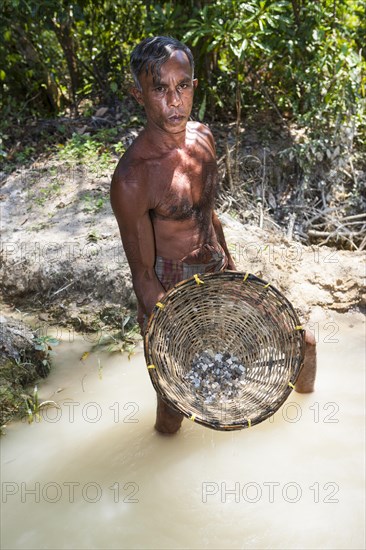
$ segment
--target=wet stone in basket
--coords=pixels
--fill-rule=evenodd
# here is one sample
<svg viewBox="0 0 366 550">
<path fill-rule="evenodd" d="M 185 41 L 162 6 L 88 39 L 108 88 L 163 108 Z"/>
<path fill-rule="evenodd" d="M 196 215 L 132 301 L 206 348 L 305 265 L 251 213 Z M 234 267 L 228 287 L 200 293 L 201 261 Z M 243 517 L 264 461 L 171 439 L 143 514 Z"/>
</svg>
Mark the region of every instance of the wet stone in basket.
<svg viewBox="0 0 366 550">
<path fill-rule="evenodd" d="M 227 352 L 222 352 L 215 353 L 211 350 L 206 350 L 200 353 L 196 353 L 192 363 L 191 369 L 184 375 L 184 379 L 191 385 L 193 391 L 200 394 L 204 399 L 204 403 L 222 402 L 226 402 L 237 397 L 242 386 L 245 382 L 245 377 L 246 369 L 235 356 Z"/>
</svg>

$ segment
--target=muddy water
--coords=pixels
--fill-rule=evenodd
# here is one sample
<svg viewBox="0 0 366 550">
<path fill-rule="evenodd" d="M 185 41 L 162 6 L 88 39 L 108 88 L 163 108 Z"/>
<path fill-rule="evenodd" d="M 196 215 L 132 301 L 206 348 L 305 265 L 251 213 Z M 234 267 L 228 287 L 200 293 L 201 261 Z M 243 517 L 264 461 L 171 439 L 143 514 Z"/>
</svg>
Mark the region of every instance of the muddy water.
<svg viewBox="0 0 366 550">
<path fill-rule="evenodd" d="M 154 432 L 155 395 L 148 377 L 141 347 L 130 361 L 124 356 L 92 353 L 81 362 L 79 357 L 91 347 L 81 336 L 70 343 L 66 335 L 58 348 L 53 372 L 39 387 L 39 398 L 56 400 L 61 408 L 44 411 L 42 421 L 31 424 L 10 423 L 1 442 L 2 486 L 1 547 L 25 549 L 115 549 L 124 548 L 163 549 L 194 548 L 227 549 L 364 548 L 364 423 L 365 321 L 360 314 L 314 319 L 311 327 L 318 340 L 319 369 L 315 393 L 306 395 L 292 394 L 283 407 L 270 419 L 248 430 L 226 433 L 212 431 L 186 420 L 178 436 L 164 437 Z"/>
</svg>

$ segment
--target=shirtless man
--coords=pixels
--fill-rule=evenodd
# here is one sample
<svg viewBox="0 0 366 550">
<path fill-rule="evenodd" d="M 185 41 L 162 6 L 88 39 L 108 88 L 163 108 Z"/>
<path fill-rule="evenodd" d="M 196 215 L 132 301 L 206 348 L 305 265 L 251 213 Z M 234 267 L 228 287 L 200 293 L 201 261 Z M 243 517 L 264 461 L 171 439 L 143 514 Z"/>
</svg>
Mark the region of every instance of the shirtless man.
<svg viewBox="0 0 366 550">
<path fill-rule="evenodd" d="M 132 93 L 138 103 L 144 107 L 147 120 L 146 126 L 122 157 L 113 176 L 111 188 L 111 204 L 118 223 L 124 248 L 131 270 L 134 290 L 138 301 L 138 319 L 142 333 L 146 321 L 155 305 L 174 284 L 197 273 L 236 268 L 227 247 L 220 221 L 213 210 L 216 187 L 217 172 L 214 141 L 210 130 L 202 124 L 189 121 L 197 80 L 193 75 L 194 63 L 191 51 L 176 39 L 165 37 L 146 38 L 135 48 L 131 57 L 131 69 L 135 83 Z M 183 417 L 179 412 L 165 404 L 158 394 L 157 417 L 155 427 L 157 431 L 168 434 L 175 433 L 180 427 Z"/>
</svg>

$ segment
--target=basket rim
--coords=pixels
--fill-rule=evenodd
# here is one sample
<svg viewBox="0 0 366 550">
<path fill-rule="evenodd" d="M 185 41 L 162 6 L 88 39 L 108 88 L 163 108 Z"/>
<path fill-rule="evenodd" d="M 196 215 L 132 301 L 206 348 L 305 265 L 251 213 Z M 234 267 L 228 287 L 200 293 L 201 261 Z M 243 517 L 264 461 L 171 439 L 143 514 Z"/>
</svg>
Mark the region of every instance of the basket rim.
<svg viewBox="0 0 366 550">
<path fill-rule="evenodd" d="M 298 315 L 292 304 L 275 286 L 261 278 L 249 272 L 227 270 L 219 272 L 198 274 L 179 282 L 170 289 L 164 295 L 155 306 L 149 317 L 144 337 L 144 351 L 147 367 L 151 381 L 156 391 L 165 403 L 177 410 L 187 418 L 200 424 L 213 429 L 223 431 L 236 430 L 250 427 L 260 423 L 274 414 L 282 405 L 293 390 L 297 379 L 303 365 L 305 348 L 305 331 L 300 323 Z M 213 422 L 188 410 L 177 400 L 173 400 L 163 393 L 159 385 L 159 375 L 155 366 L 150 364 L 150 357 L 151 331 L 166 305 L 175 294 L 180 291 L 182 287 L 188 287 L 204 284 L 208 281 L 220 278 L 230 281 L 239 281 L 257 284 L 263 288 L 269 289 L 291 312 L 295 320 L 296 324 L 294 328 L 301 338 L 301 352 L 297 362 L 297 367 L 293 373 L 286 387 L 274 402 L 271 403 L 260 415 L 250 418 L 244 418 L 240 421 L 227 423 L 217 421 Z"/>
</svg>

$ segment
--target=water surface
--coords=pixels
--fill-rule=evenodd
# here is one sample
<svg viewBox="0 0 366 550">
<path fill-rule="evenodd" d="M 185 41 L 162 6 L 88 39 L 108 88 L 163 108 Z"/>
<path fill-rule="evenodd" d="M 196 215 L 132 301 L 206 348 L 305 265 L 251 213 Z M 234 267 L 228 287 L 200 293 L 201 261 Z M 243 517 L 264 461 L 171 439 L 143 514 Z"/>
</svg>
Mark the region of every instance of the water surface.
<svg viewBox="0 0 366 550">
<path fill-rule="evenodd" d="M 315 393 L 305 395 L 292 393 L 282 408 L 270 419 L 255 427 L 237 432 L 217 432 L 185 420 L 179 435 L 165 438 L 154 431 L 155 395 L 148 376 L 141 346 L 130 361 L 124 356 L 93 352 L 81 362 L 80 357 L 92 346 L 80 336 L 70 343 L 65 332 L 49 377 L 39 385 L 39 398 L 56 400 L 62 408 L 45 410 L 42 421 L 29 425 L 23 422 L 10 423 L 1 442 L 2 505 L 1 510 L 1 547 L 8 549 L 133 549 L 197 549 L 266 549 L 365 548 L 364 450 L 365 428 L 364 422 L 365 322 L 359 313 L 313 322 L 312 329 L 317 333 L 319 366 Z"/>
</svg>

